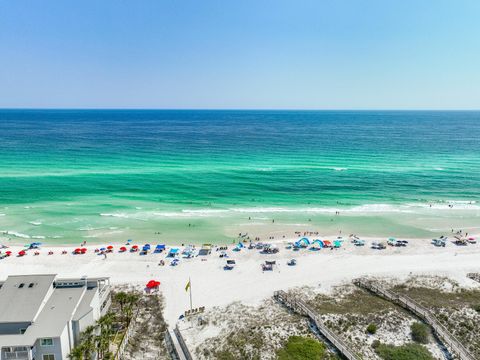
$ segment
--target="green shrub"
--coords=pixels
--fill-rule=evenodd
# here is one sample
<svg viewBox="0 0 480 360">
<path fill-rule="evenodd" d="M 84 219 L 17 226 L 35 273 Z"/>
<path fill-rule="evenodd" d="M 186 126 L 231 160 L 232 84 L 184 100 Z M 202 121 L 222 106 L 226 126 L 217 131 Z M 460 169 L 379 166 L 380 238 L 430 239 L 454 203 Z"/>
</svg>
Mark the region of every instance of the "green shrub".
<svg viewBox="0 0 480 360">
<path fill-rule="evenodd" d="M 374 334 L 376 333 L 377 329 L 377 325 L 372 323 L 368 325 L 366 329 L 366 332 L 373 335 Z"/>
<path fill-rule="evenodd" d="M 283 348 L 277 351 L 277 356 L 278 360 L 319 360 L 323 359 L 326 350 L 325 345 L 316 340 L 309 338 L 297 336 L 291 336 Z"/>
<path fill-rule="evenodd" d="M 378 348 L 381 344 L 382 343 L 378 340 L 374 340 L 371 345 L 372 348 L 374 349 Z"/>
<path fill-rule="evenodd" d="M 480 313 L 480 304 L 475 304 L 477 305 L 473 305 L 472 307 L 476 312 Z"/>
<path fill-rule="evenodd" d="M 394 346 L 392 345 L 380 344 L 375 350 L 378 356 L 385 360 L 434 360 L 434 359 L 428 350 L 423 346 L 419 344 L 414 343 L 410 343 L 402 346 Z"/>
<path fill-rule="evenodd" d="M 411 331 L 412 339 L 417 342 L 423 344 L 427 344 L 429 341 L 429 327 L 425 324 L 420 322 L 416 322 L 411 325 Z"/>
</svg>

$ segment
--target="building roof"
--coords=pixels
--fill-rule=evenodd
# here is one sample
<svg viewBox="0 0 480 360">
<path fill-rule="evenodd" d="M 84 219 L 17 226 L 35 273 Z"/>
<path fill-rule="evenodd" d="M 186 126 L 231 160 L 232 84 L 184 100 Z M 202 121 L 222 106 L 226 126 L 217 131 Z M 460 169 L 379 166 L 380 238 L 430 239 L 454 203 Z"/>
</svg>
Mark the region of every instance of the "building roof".
<svg viewBox="0 0 480 360">
<path fill-rule="evenodd" d="M 49 291 L 53 290 L 53 283 L 56 275 L 49 274 L 44 275 L 29 275 L 9 276 L 0 289 L 0 323 L 11 322 L 33 322 L 42 306 Z"/>
<path fill-rule="evenodd" d="M 82 279 L 72 279 L 71 282 L 80 282 L 82 286 L 53 286 L 56 275 L 34 275 L 30 276 L 9 276 L 0 289 L 0 304 L 4 304 L 17 314 L 5 315 L 1 318 L 0 322 L 31 322 L 24 334 L 12 334 L 0 335 L 0 347 L 25 346 L 33 346 L 38 338 L 55 338 L 61 336 L 70 320 L 78 320 L 90 311 L 92 301 L 98 288 L 84 285 L 88 284 Z M 37 280 L 38 290 L 30 292 L 21 292 L 25 287 L 30 291 L 36 287 L 28 288 L 28 284 Z M 7 299 L 13 300 L 20 305 L 14 307 L 8 304 Z M 25 304 L 29 314 L 19 312 Z M 104 280 L 108 278 L 101 278 L 97 279 L 89 279 L 88 283 L 98 280 Z M 24 287 L 18 288 L 21 281 L 25 283 Z M 4 309 L 0 309 L 0 314 L 4 313 Z"/>
</svg>

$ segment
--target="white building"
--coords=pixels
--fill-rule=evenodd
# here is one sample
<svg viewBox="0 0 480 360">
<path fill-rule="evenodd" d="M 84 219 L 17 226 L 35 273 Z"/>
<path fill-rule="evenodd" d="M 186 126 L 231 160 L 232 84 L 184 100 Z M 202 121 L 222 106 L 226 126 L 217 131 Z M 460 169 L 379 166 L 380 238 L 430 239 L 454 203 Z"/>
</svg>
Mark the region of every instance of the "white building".
<svg viewBox="0 0 480 360">
<path fill-rule="evenodd" d="M 0 284 L 0 360 L 16 359 L 27 360 L 56 360 L 67 359 L 71 349 L 77 345 L 82 331 L 106 313 L 111 303 L 109 278 L 57 279 L 56 275 L 32 275 L 10 276 Z"/>
</svg>

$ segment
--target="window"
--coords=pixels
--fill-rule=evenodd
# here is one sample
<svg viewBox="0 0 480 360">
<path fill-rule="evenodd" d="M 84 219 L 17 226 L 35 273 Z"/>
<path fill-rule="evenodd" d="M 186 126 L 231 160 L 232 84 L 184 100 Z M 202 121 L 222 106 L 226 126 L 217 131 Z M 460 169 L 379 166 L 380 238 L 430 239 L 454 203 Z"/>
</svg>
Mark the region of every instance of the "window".
<svg viewBox="0 0 480 360">
<path fill-rule="evenodd" d="M 27 286 L 30 288 L 32 288 L 34 285 L 34 283 L 31 283 Z"/>
<path fill-rule="evenodd" d="M 24 334 L 26 332 L 26 328 L 21 328 L 20 330 L 20 334 Z"/>
<path fill-rule="evenodd" d="M 23 288 L 25 284 L 24 283 L 20 283 L 19 286 L 19 288 Z"/>
<path fill-rule="evenodd" d="M 27 351 L 27 347 L 21 346 L 17 347 L 15 347 L 13 348 L 13 352 L 20 352 Z"/>
<path fill-rule="evenodd" d="M 45 339 L 41 339 L 41 346 L 53 346 L 53 339 L 51 338 L 43 338 Z"/>
<path fill-rule="evenodd" d="M 55 358 L 54 354 L 44 354 L 43 356 L 43 360 L 55 360 Z"/>
</svg>

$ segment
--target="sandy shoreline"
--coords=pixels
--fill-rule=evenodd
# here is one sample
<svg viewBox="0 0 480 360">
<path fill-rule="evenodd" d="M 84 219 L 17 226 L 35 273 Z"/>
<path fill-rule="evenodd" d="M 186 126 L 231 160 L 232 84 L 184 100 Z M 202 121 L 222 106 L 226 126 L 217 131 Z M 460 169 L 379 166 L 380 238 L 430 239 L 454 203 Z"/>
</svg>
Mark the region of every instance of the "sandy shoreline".
<svg viewBox="0 0 480 360">
<path fill-rule="evenodd" d="M 284 248 L 288 240 L 277 242 L 280 249 L 279 253 L 266 255 L 256 250 L 243 249 L 239 252 L 227 251 L 229 257 L 237 262 L 236 269 L 229 271 L 222 270 L 226 262 L 214 249 L 209 256 L 186 259 L 180 258 L 180 264 L 176 266 L 169 266 L 170 261 L 166 261 L 166 266 L 158 266 L 159 261 L 165 258 L 165 254 L 150 253 L 142 257 L 137 253 L 118 253 L 119 244 L 114 244 L 115 250 L 105 258 L 94 253 L 95 245 L 87 245 L 88 252 L 84 255 L 72 255 L 72 251 L 78 246 L 42 246 L 39 256 L 34 256 L 34 250 L 29 250 L 24 258 L 15 255 L 25 247 L 16 245 L 0 251 L 11 250 L 14 256 L 0 260 L 2 279 L 14 274 L 55 273 L 62 277 L 77 276 L 110 276 L 113 284 L 134 286 L 142 289 L 151 278 L 161 281 L 160 289 L 166 299 L 165 316 L 169 324 L 174 324 L 178 318 L 189 306 L 189 299 L 185 289 L 186 282 L 191 278 L 194 307 L 224 306 L 236 301 L 254 304 L 272 295 L 275 290 L 304 286 L 311 286 L 321 291 L 326 291 L 333 286 L 360 276 L 367 275 L 405 277 L 411 274 L 445 275 L 467 285 L 470 281 L 464 277 L 467 272 L 480 271 L 480 244 L 472 244 L 461 247 L 449 242 L 445 248 L 435 248 L 427 239 L 415 239 L 405 248 L 388 247 L 382 251 L 370 249 L 368 239 L 365 247 L 356 247 L 347 240 L 341 249 L 333 250 L 323 249 L 319 251 L 303 250 L 296 252 Z M 262 272 L 260 266 L 265 260 L 276 260 L 278 265 L 271 272 Z M 297 259 L 297 267 L 286 266 L 286 262 L 293 258 Z M 66 250 L 68 254 L 62 255 L 61 250 Z M 54 255 L 46 255 L 51 250 Z"/>
</svg>

